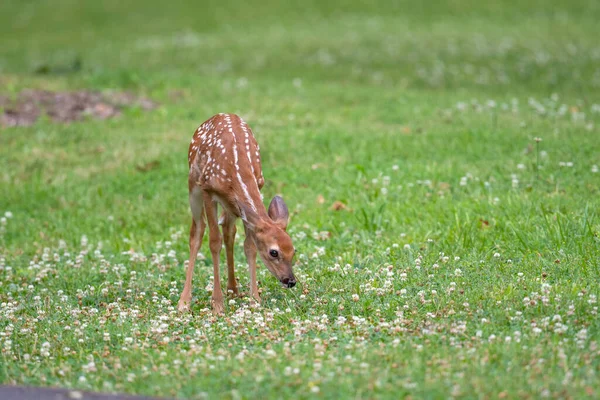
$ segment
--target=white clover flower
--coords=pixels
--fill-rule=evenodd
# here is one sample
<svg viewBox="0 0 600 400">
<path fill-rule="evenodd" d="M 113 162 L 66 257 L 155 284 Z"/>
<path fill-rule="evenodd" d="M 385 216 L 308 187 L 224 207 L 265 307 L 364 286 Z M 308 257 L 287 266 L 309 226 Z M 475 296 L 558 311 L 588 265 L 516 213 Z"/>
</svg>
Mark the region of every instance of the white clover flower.
<svg viewBox="0 0 600 400">
<path fill-rule="evenodd" d="M 266 351 L 264 352 L 267 357 L 274 357 L 278 354 L 272 349 L 266 349 L 268 350 L 264 350 Z"/>
<path fill-rule="evenodd" d="M 50 352 L 49 351 L 51 346 L 50 346 L 49 342 L 44 342 L 41 347 L 40 354 L 44 357 L 48 357 L 50 356 Z"/>
</svg>

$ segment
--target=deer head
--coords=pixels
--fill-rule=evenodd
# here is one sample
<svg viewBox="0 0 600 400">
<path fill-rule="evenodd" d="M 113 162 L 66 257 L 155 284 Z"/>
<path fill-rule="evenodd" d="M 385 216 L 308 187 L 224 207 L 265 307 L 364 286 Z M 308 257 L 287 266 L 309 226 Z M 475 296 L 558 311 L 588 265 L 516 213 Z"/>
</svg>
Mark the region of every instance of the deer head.
<svg viewBox="0 0 600 400">
<path fill-rule="evenodd" d="M 253 211 L 246 209 L 243 210 L 246 218 L 242 217 L 245 223 L 252 233 L 260 257 L 267 268 L 285 287 L 290 288 L 295 286 L 296 280 L 292 270 L 292 263 L 295 251 L 292 241 L 286 230 L 289 218 L 289 214 L 287 206 L 281 197 L 275 196 L 270 203 L 267 214 L 269 218 L 261 218 Z"/>
</svg>

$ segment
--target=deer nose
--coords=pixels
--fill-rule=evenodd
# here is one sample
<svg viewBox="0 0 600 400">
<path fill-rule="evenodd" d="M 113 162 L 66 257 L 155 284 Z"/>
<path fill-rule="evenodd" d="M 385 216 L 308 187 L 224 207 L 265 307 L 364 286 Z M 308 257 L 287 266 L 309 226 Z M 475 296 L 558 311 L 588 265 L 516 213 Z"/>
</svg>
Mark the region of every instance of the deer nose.
<svg viewBox="0 0 600 400">
<path fill-rule="evenodd" d="M 295 286 L 296 285 L 296 281 L 294 277 L 288 278 L 287 276 L 285 279 L 284 277 L 281 281 L 287 288 L 291 288 Z"/>
</svg>

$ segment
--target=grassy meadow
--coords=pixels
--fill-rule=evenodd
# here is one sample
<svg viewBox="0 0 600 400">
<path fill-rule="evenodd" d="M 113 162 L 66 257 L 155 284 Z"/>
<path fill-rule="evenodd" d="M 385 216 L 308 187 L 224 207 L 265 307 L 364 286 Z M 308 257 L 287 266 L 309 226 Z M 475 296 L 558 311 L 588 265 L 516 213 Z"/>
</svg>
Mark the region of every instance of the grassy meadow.
<svg viewBox="0 0 600 400">
<path fill-rule="evenodd" d="M 58 124 L 43 116 L 33 126 L 0 128 L 0 384 L 47 386 L 184 398 L 350 398 L 355 399 L 396 398 L 599 398 L 600 371 L 600 171 L 600 3 L 593 1 L 455 1 L 407 2 L 362 1 L 244 2 L 239 0 L 158 2 L 148 1 L 3 0 L 0 5 L 0 96 L 15 98 L 23 90 L 130 92 L 160 103 L 152 112 L 130 106 L 118 118 Z M 195 273 L 192 312 L 180 315 L 176 309 L 188 256 L 187 146 L 197 126 L 217 112 L 236 112 L 250 124 L 262 148 L 265 202 L 277 193 L 283 196 L 292 212 L 289 230 L 297 250 L 295 272 L 300 284 L 288 291 L 260 265 L 258 274 L 263 304 L 254 306 L 247 297 L 226 299 L 226 316 L 214 317 L 209 309 L 213 274 L 206 236 Z M 243 230 L 239 224 L 235 253 L 239 285 L 247 292 L 249 278 L 243 251 Z M 226 270 L 222 253 L 222 279 L 225 286 Z"/>
</svg>

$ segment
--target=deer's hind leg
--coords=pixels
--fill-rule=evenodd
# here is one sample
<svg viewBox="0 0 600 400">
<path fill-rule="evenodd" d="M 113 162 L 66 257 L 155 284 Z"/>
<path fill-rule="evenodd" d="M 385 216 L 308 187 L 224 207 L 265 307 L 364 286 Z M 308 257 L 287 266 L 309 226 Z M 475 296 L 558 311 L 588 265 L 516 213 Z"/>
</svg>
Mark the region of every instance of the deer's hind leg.
<svg viewBox="0 0 600 400">
<path fill-rule="evenodd" d="M 189 311 L 192 297 L 192 281 L 194 268 L 197 255 L 200 249 L 205 230 L 206 223 L 204 217 L 203 196 L 202 191 L 199 187 L 195 187 L 190 190 L 189 198 L 192 215 L 192 222 L 190 230 L 189 242 L 190 254 L 184 287 L 178 305 L 179 312 Z"/>
<path fill-rule="evenodd" d="M 235 223 L 236 217 L 224 209 L 222 217 L 222 223 L 223 237 L 225 245 L 228 273 L 227 291 L 232 293 L 234 296 L 238 296 L 237 282 L 236 282 L 234 266 L 234 247 L 236 232 L 237 231 Z"/>
<path fill-rule="evenodd" d="M 222 314 L 224 310 L 224 303 L 220 280 L 220 273 L 219 269 L 220 265 L 220 255 L 222 244 L 222 240 L 218 225 L 217 208 L 217 204 L 211 197 L 211 196 L 205 193 L 204 196 L 204 204 L 209 230 L 209 245 L 212 257 L 213 264 L 214 278 L 212 298 L 212 308 L 214 314 Z"/>
</svg>

